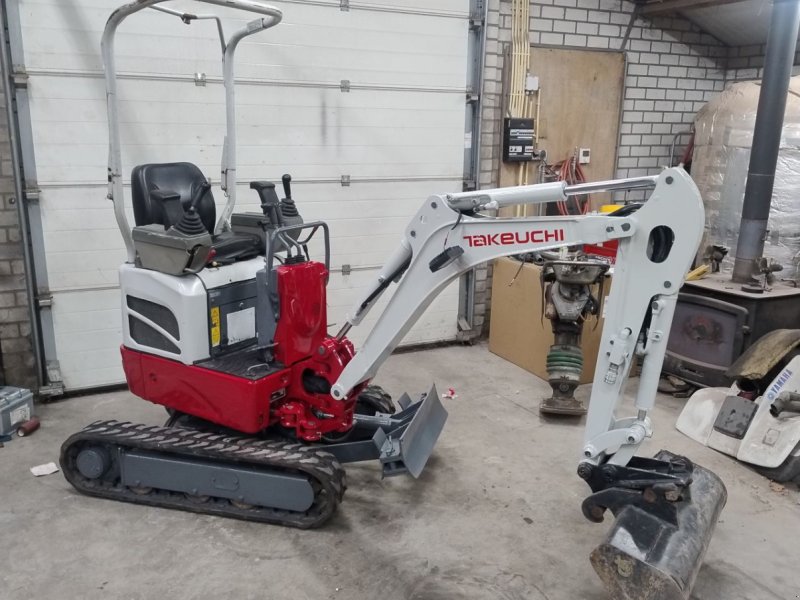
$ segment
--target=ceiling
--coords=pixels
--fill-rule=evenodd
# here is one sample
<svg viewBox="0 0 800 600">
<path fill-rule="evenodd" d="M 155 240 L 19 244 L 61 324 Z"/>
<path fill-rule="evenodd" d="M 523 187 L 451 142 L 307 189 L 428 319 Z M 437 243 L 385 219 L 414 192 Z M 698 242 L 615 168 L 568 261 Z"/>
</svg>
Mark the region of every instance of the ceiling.
<svg viewBox="0 0 800 600">
<path fill-rule="evenodd" d="M 646 2 L 640 2 L 642 16 L 666 16 L 677 13 L 690 20 L 703 30 L 730 46 L 766 44 L 771 12 L 772 0 L 650 0 Z"/>
</svg>

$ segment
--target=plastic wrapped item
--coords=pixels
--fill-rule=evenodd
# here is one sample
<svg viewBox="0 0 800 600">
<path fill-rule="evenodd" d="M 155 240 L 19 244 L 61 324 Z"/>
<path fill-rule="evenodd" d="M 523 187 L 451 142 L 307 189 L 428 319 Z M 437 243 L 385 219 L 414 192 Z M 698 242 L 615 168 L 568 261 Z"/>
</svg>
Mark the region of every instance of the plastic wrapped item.
<svg viewBox="0 0 800 600">
<path fill-rule="evenodd" d="M 731 248 L 721 267 L 726 273 L 732 270 L 736 248 L 760 88 L 759 82 L 742 82 L 733 84 L 703 107 L 697 114 L 695 121 L 696 132 L 692 168 L 692 176 L 699 188 L 705 204 L 706 220 L 704 237 L 699 252 L 700 260 L 707 259 L 711 245 L 718 244 Z M 792 78 L 785 116 L 764 254 L 783 265 L 783 271 L 776 275 L 781 279 L 800 281 L 800 76 Z"/>
</svg>

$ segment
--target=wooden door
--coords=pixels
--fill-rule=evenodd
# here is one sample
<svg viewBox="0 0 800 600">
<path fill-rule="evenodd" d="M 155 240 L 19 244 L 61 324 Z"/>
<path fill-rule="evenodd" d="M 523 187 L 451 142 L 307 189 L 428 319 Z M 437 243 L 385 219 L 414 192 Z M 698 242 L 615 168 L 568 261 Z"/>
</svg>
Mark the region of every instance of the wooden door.
<svg viewBox="0 0 800 600">
<path fill-rule="evenodd" d="M 623 95 L 625 60 L 622 52 L 540 47 L 531 47 L 531 74 L 538 77 L 540 88 L 538 130 L 538 148 L 547 150 L 549 164 L 554 164 L 568 157 L 578 148 L 589 148 L 591 152 L 591 163 L 582 167 L 589 181 L 611 179 L 615 177 L 620 115 Z M 517 185 L 517 165 L 502 164 L 500 177 L 501 185 Z M 608 195 L 593 195 L 593 209 L 608 200 Z M 536 163 L 530 166 L 529 183 L 536 183 Z"/>
</svg>

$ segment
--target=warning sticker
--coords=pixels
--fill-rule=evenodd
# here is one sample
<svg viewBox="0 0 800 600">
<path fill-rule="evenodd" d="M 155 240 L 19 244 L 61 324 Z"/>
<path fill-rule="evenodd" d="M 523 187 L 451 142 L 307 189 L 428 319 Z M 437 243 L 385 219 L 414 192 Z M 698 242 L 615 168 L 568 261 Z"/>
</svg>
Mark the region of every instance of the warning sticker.
<svg viewBox="0 0 800 600">
<path fill-rule="evenodd" d="M 211 328 L 211 344 L 213 348 L 220 345 L 221 338 L 220 315 L 220 307 L 213 307 L 210 312 Z"/>
<path fill-rule="evenodd" d="M 27 404 L 14 410 L 10 414 L 10 422 L 12 427 L 16 425 L 24 422 L 30 420 L 31 416 L 30 412 L 30 408 Z"/>
</svg>

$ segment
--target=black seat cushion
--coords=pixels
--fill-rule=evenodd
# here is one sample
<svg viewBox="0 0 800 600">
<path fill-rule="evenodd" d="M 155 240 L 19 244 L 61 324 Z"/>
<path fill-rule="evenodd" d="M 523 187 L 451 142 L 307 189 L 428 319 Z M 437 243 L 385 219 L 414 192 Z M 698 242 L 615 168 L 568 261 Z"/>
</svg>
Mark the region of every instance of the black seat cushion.
<svg viewBox="0 0 800 600">
<path fill-rule="evenodd" d="M 184 210 L 188 209 L 196 191 L 200 185 L 206 182 L 206 178 L 197 166 L 188 162 L 177 162 L 175 163 L 147 164 L 137 166 L 133 169 L 131 179 L 134 217 L 137 226 L 159 224 L 167 226 L 174 225 L 174 216 L 164 200 L 173 194 L 165 194 L 171 192 L 180 196 L 180 203 Z M 195 208 L 208 233 L 213 233 L 216 219 L 216 213 L 213 195 L 210 188 L 202 197 Z M 152 194 L 153 191 L 160 191 L 160 194 Z"/>
</svg>

